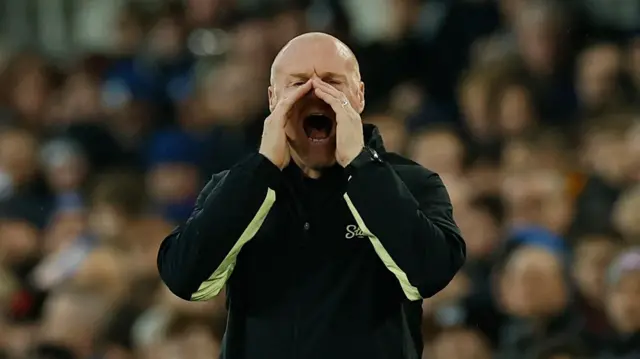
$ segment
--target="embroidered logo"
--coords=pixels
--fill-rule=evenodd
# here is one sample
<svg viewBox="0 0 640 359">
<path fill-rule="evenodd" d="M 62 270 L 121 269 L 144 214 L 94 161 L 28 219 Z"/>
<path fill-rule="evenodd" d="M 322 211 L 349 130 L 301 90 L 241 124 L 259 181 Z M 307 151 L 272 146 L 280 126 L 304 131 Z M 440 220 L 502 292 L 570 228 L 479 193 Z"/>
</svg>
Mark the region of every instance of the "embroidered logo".
<svg viewBox="0 0 640 359">
<path fill-rule="evenodd" d="M 365 238 L 366 234 L 356 225 L 348 225 L 346 228 L 346 232 L 345 237 L 346 239 L 361 238 Z"/>
</svg>

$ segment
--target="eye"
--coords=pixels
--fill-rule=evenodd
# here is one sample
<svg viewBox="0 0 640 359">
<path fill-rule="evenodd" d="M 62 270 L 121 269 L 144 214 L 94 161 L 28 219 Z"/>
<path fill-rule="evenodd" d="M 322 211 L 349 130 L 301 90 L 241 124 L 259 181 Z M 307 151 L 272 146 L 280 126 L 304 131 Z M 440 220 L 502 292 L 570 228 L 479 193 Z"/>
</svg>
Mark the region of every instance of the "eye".
<svg viewBox="0 0 640 359">
<path fill-rule="evenodd" d="M 295 86 L 296 87 L 304 85 L 306 83 L 303 81 L 296 81 L 292 83 L 291 82 L 291 86 Z"/>
<path fill-rule="evenodd" d="M 340 81 L 333 79 L 329 79 L 325 81 L 327 83 L 331 85 L 340 85 L 341 83 Z"/>
</svg>

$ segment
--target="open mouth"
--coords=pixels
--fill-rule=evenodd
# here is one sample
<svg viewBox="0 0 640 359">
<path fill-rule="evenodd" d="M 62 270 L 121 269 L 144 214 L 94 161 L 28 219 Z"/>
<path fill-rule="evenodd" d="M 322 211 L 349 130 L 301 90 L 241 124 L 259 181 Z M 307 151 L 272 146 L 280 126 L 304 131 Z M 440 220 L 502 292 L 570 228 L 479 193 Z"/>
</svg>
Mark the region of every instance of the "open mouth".
<svg viewBox="0 0 640 359">
<path fill-rule="evenodd" d="M 328 139 L 331 135 L 333 127 L 333 120 L 329 117 L 325 115 L 321 114 L 312 114 L 304 118 L 303 122 L 303 126 L 305 133 L 309 139 L 313 142 L 321 142 L 324 140 Z"/>
</svg>

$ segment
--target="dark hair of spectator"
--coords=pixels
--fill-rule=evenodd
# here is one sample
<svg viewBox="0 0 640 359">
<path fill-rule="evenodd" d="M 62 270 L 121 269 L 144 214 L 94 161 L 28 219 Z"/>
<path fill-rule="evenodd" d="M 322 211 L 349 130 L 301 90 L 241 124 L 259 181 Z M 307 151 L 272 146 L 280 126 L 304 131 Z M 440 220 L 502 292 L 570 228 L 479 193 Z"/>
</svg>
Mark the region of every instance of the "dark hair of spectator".
<svg viewBox="0 0 640 359">
<path fill-rule="evenodd" d="M 126 217 L 136 218 L 142 214 L 146 205 L 146 198 L 143 181 L 138 175 L 126 172 L 114 172 L 99 176 L 94 187 L 91 196 L 91 202 L 94 204 L 106 204 L 114 207 L 123 212 Z"/>
</svg>

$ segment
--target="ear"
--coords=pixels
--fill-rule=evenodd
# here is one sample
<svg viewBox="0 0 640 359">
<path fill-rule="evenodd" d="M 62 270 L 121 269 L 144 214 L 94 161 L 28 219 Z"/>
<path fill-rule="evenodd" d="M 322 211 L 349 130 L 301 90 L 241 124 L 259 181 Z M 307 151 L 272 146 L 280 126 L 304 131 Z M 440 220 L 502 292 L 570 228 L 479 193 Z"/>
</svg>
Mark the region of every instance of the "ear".
<svg viewBox="0 0 640 359">
<path fill-rule="evenodd" d="M 356 109 L 359 114 L 360 114 L 364 111 L 365 105 L 365 87 L 364 82 L 360 81 L 357 95 L 358 101 L 358 103 Z"/>
<path fill-rule="evenodd" d="M 268 91 L 269 109 L 272 113 L 275 108 L 277 103 L 277 96 L 274 88 L 272 87 L 274 86 L 270 86 L 268 87 Z"/>
</svg>

